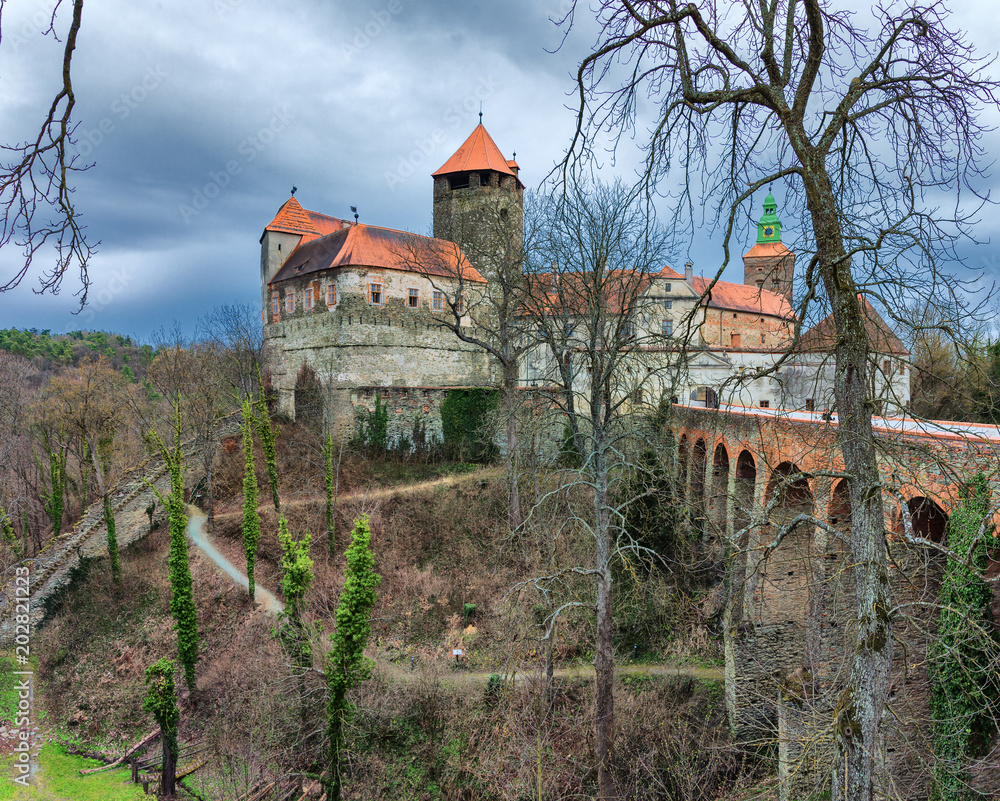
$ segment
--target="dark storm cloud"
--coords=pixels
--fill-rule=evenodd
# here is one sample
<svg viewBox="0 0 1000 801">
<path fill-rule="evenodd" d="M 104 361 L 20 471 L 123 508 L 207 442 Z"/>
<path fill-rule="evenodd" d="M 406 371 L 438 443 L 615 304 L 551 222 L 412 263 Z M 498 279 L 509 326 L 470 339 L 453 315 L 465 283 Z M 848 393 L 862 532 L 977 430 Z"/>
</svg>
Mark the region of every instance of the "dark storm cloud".
<svg viewBox="0 0 1000 801">
<path fill-rule="evenodd" d="M 75 317 L 72 275 L 58 298 L 32 296 L 29 282 L 15 293 L 0 296 L 0 327 L 103 328 L 143 336 L 179 320 L 190 336 L 198 316 L 225 302 L 259 303 L 259 235 L 294 187 L 304 207 L 346 218 L 355 204 L 364 222 L 427 233 L 431 223 L 431 174 L 461 144 L 477 123 L 481 103 L 488 130 L 508 157 L 516 150 L 525 183 L 534 187 L 562 155 L 572 133 L 572 73 L 594 39 L 594 19 L 578 16 L 574 30 L 560 50 L 563 32 L 548 21 L 566 12 L 567 1 L 492 3 L 463 1 L 375 0 L 369 3 L 298 0 L 278 5 L 256 0 L 104 1 L 87 3 L 75 63 L 79 154 L 95 167 L 78 177 L 76 200 L 93 239 L 102 241 L 92 266 L 91 306 Z M 49 104 L 58 79 L 59 46 L 37 32 L 41 0 L 5 9 L 5 39 L 0 54 L 0 142 L 24 138 Z M 704 234 L 689 251 L 707 274 L 717 249 Z M 630 175 L 638 157 L 624 151 L 611 170 Z M 18 253 L 8 247 L 0 256 L 3 275 L 16 268 Z M 8 31 L 18 31 L 17 47 L 9 47 Z"/>
</svg>

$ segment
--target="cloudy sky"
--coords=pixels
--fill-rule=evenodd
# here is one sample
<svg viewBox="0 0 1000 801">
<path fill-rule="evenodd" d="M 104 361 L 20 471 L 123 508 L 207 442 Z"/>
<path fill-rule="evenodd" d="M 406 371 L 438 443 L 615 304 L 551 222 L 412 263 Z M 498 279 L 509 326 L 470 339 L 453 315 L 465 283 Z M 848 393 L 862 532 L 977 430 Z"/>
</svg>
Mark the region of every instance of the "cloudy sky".
<svg viewBox="0 0 1000 801">
<path fill-rule="evenodd" d="M 79 315 L 71 276 L 58 296 L 32 294 L 33 279 L 0 298 L 0 328 L 103 329 L 145 338 L 177 321 L 190 336 L 199 316 L 224 303 L 259 303 L 259 236 L 294 185 L 304 207 L 345 218 L 356 204 L 363 222 L 428 233 L 431 225 L 431 174 L 474 129 L 482 102 L 484 124 L 506 156 L 516 152 L 525 184 L 536 185 L 565 151 L 573 128 L 572 73 L 594 38 L 594 26 L 584 19 L 565 43 L 550 18 L 559 16 L 566 0 L 509 0 L 503 3 L 468 0 L 287 0 L 281 4 L 252 0 L 89 0 L 74 62 L 79 154 L 95 166 L 77 179 L 76 202 L 100 251 L 92 262 L 90 304 Z M 52 0 L 24 0 L 6 4 L 0 58 L 0 141 L 9 143 L 32 136 L 58 85 L 61 46 L 45 35 Z M 1000 41 L 1000 26 L 985 4 L 967 4 L 956 20 L 987 51 Z M 690 257 L 708 273 L 717 266 L 722 251 L 704 231 L 676 261 Z M 966 260 L 999 273 L 994 244 L 964 250 Z M 639 156 L 626 150 L 606 173 L 629 174 Z M 979 238 L 1000 242 L 995 210 L 989 210 Z M 17 250 L 0 251 L 0 274 L 7 276 L 17 266 Z M 69 13 L 61 13 L 56 28 L 65 31 Z M 1000 135 L 986 144 L 1000 153 Z M 726 277 L 741 280 L 737 266 Z"/>
</svg>

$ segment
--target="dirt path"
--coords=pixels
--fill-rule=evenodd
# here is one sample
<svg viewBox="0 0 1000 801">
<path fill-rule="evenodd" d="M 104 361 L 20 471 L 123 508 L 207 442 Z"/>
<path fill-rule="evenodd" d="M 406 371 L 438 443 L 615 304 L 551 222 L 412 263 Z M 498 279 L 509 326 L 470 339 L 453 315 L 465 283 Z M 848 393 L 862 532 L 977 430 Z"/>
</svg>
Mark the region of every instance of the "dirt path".
<svg viewBox="0 0 1000 801">
<path fill-rule="evenodd" d="M 400 495 L 414 494 L 441 486 L 453 486 L 467 482 L 480 481 L 497 477 L 500 470 L 491 467 L 460 475 L 446 476 L 418 483 L 362 490 L 337 496 L 337 504 L 371 500 L 379 500 Z M 324 502 L 321 496 L 291 500 L 281 500 L 282 509 Z M 216 513 L 216 520 L 242 515 L 242 511 Z M 272 508 L 270 503 L 264 502 L 257 508 L 260 513 Z"/>
<path fill-rule="evenodd" d="M 683 676 L 710 681 L 724 681 L 724 672 L 721 667 L 712 667 L 658 663 L 654 664 L 640 663 L 624 663 L 615 667 L 616 674 L 639 677 L 679 677 Z M 536 670 L 517 670 L 511 673 L 468 671 L 439 663 L 433 666 L 441 671 L 437 677 L 445 686 L 482 686 L 488 683 L 492 675 L 499 674 L 505 681 L 519 684 L 535 679 L 541 674 Z M 376 660 L 379 667 L 396 680 L 406 683 L 427 680 L 428 671 L 424 665 L 417 666 L 412 670 L 398 664 Z M 575 678 L 594 679 L 595 671 L 593 665 L 577 665 L 570 667 L 555 668 L 553 676 L 557 679 L 571 679 Z"/>
<path fill-rule="evenodd" d="M 231 563 L 218 549 L 211 541 L 205 529 L 207 519 L 204 513 L 196 507 L 188 506 L 188 512 L 190 517 L 187 530 L 189 538 L 201 551 L 221 569 L 238 585 L 243 588 L 248 588 L 248 578 L 245 573 Z M 278 600 L 274 594 L 262 586 L 259 582 L 255 582 L 254 600 L 270 613 L 276 615 L 284 610 L 284 604 Z"/>
</svg>

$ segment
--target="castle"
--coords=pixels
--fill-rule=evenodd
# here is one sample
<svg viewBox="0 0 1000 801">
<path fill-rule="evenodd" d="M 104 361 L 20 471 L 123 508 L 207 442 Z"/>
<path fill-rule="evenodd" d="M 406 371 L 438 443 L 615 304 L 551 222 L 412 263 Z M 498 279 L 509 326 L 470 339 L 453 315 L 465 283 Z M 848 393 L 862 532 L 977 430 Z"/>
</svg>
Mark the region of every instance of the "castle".
<svg viewBox="0 0 1000 801">
<path fill-rule="evenodd" d="M 507 236 L 520 239 L 523 222 L 523 189 L 516 160 L 505 158 L 481 122 L 459 148 L 433 175 L 433 237 L 353 222 L 304 209 L 292 195 L 262 233 L 260 270 L 267 365 L 281 414 L 294 419 L 296 388 L 308 374 L 319 379 L 336 414 L 353 425 L 354 409 L 371 405 L 374 395 L 382 395 L 395 415 L 397 435 L 417 415 L 426 415 L 428 430 L 435 431 L 438 405 L 448 389 L 497 384 L 497 368 L 481 347 L 463 340 L 449 324 L 458 313 L 461 328 L 474 334 L 478 322 L 465 297 L 487 285 L 491 275 L 491 255 L 510 244 L 497 237 L 499 219 Z M 743 284 L 695 277 L 689 263 L 682 274 L 666 266 L 646 281 L 642 316 L 635 322 L 644 341 L 658 341 L 661 357 L 684 367 L 669 389 L 672 397 L 690 404 L 712 406 L 722 403 L 763 408 L 821 411 L 832 408 L 832 365 L 833 325 L 830 317 L 803 333 L 787 357 L 797 319 L 791 305 L 795 256 L 782 241 L 776 200 L 768 193 L 755 242 L 744 256 Z M 874 342 L 872 398 L 888 413 L 909 402 L 908 351 L 867 301 L 870 341 Z M 542 341 L 527 350 L 518 374 L 522 386 L 548 385 L 554 377 L 553 361 Z M 687 332 L 683 349 L 678 334 L 683 323 Z"/>
</svg>

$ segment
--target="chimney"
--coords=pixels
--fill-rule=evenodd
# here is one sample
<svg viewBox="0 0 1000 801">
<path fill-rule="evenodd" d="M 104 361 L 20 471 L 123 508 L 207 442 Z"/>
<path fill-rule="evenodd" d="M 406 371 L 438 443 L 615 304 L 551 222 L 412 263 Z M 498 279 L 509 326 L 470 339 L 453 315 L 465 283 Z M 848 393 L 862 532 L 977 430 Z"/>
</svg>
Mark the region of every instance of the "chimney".
<svg viewBox="0 0 1000 801">
<path fill-rule="evenodd" d="M 686 283 L 693 286 L 693 264 L 691 261 L 687 261 L 684 266 L 685 270 L 684 277 Z"/>
</svg>

